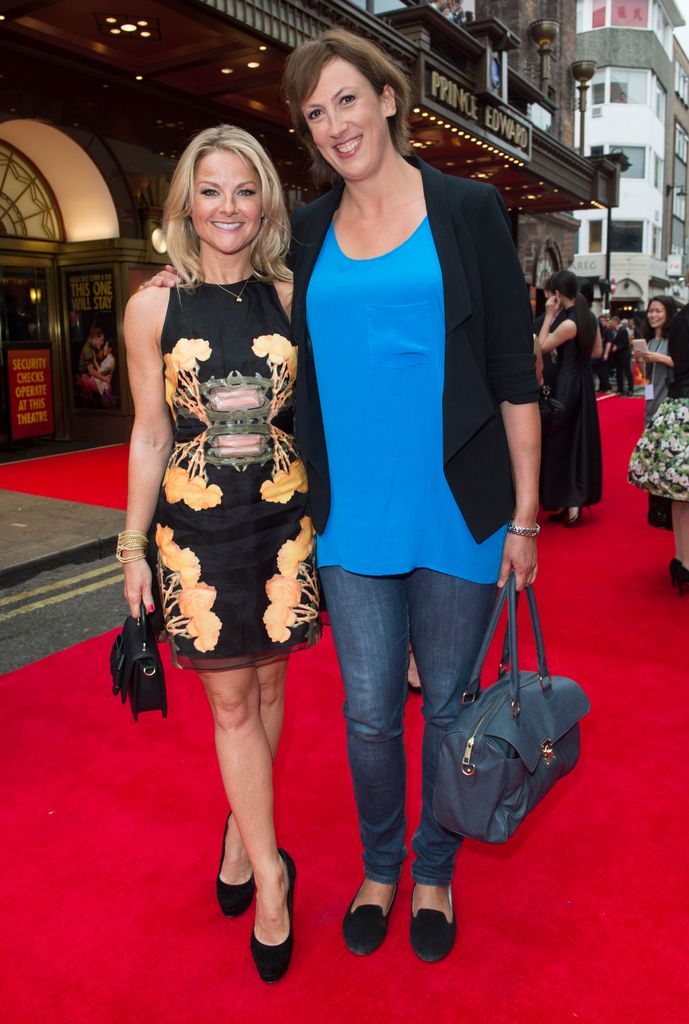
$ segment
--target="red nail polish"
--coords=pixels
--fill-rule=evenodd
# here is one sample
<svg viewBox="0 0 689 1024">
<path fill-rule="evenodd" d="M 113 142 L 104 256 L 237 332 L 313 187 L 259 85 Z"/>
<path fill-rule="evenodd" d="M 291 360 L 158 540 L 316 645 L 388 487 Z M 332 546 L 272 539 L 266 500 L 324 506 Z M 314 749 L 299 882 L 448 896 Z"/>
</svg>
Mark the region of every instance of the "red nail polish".
<svg viewBox="0 0 689 1024">
<path fill-rule="evenodd" d="M 148 612 L 151 613 L 154 611 L 154 605 L 152 604 L 150 604 L 147 609 Z"/>
</svg>

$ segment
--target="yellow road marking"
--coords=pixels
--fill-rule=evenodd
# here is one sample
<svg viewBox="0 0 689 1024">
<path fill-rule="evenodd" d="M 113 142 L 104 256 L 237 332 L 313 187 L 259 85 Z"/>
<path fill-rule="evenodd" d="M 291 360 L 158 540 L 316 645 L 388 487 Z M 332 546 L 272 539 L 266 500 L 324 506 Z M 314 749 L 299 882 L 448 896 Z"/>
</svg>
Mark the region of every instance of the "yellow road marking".
<svg viewBox="0 0 689 1024">
<path fill-rule="evenodd" d="M 117 574 L 121 573 L 119 566 L 109 563 L 106 565 L 80 574 L 72 577 L 41 586 L 32 590 L 22 592 L 8 597 L 0 598 L 0 606 L 2 606 L 44 593 L 69 586 L 71 584 L 102 575 L 106 573 Z"/>
<path fill-rule="evenodd" d="M 0 614 L 0 622 L 6 621 L 18 615 L 22 614 L 65 601 L 74 597 L 94 591 L 118 582 L 116 578 L 107 578 L 70 591 L 66 593 L 55 595 L 23 606 L 4 613 Z"/>
</svg>

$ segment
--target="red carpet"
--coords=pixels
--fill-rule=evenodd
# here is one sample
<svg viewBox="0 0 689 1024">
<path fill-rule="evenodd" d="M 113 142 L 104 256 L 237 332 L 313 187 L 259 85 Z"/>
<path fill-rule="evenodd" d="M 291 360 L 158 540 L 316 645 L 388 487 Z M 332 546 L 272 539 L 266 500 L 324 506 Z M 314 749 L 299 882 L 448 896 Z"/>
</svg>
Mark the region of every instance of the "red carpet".
<svg viewBox="0 0 689 1024">
<path fill-rule="evenodd" d="M 112 508 L 126 508 L 128 445 L 122 444 L 79 452 L 11 463 L 0 467 L 0 489 Z"/>
<path fill-rule="evenodd" d="M 286 729 L 277 769 L 279 838 L 298 863 L 295 956 L 287 978 L 270 989 L 258 982 L 248 951 L 252 912 L 237 921 L 224 920 L 213 899 L 225 807 L 212 747 L 210 715 L 200 685 L 191 675 L 169 671 L 170 718 L 144 716 L 137 726 L 109 694 L 105 666 L 110 634 L 73 648 L 0 680 L 2 773 L 0 891 L 4 922 L 0 937 L 0 1017 L 9 1024 L 210 1024 L 217 1021 L 250 1024 L 433 1022 L 439 1024 L 653 1024 L 684 1016 L 689 990 L 686 965 L 688 848 L 686 804 L 689 779 L 683 727 L 689 712 L 689 681 L 686 664 L 689 594 L 680 600 L 668 583 L 671 536 L 645 527 L 645 497 L 625 484 L 625 464 L 642 423 L 641 401 L 612 399 L 599 405 L 605 440 L 605 499 L 578 531 L 548 524 L 543 531 L 538 593 L 551 669 L 580 679 L 592 701 L 592 712 L 583 724 L 583 760 L 504 848 L 465 844 L 454 889 L 459 918 L 459 942 L 452 956 L 436 966 L 419 962 L 408 947 L 409 873 L 405 872 L 384 948 L 369 958 L 354 958 L 342 947 L 340 919 L 360 880 L 359 850 L 345 753 L 341 687 L 329 636 L 313 651 L 295 656 L 290 667 Z M 419 701 L 408 702 L 409 809 L 413 821 L 418 803 Z"/>
</svg>

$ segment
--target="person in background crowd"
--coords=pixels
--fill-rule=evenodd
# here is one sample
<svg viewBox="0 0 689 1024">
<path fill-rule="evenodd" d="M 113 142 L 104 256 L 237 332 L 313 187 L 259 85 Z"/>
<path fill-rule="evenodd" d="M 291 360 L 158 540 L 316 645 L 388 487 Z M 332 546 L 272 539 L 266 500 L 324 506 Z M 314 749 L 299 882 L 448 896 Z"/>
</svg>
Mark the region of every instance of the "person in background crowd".
<svg viewBox="0 0 689 1024">
<path fill-rule="evenodd" d="M 641 326 L 641 337 L 647 341 L 648 351 L 636 350 L 633 357 L 642 368 L 648 380 L 645 390 L 645 405 L 644 424 L 648 425 L 661 404 L 667 396 L 669 383 L 672 376 L 672 363 L 668 351 L 668 334 L 670 325 L 677 311 L 675 300 L 669 296 L 655 296 L 649 303 L 646 316 Z"/>
<path fill-rule="evenodd" d="M 537 370 L 539 377 L 539 383 L 548 387 L 553 390 L 555 386 L 557 367 L 557 350 L 543 354 L 536 342 L 546 316 L 545 311 L 536 317 L 533 323 L 533 329 L 535 344 L 535 350 L 537 358 Z M 554 275 L 550 276 L 543 289 L 546 302 L 553 296 L 554 292 L 552 285 Z M 566 310 L 561 309 L 550 327 L 553 331 L 566 316 Z"/>
<path fill-rule="evenodd" d="M 606 317 L 601 316 L 598 321 L 602 342 L 602 353 L 599 359 L 593 359 L 593 368 L 598 380 L 598 386 L 597 390 L 602 394 L 610 392 L 610 379 L 609 375 L 610 367 L 610 360 L 613 344 L 614 333 Z"/>
<path fill-rule="evenodd" d="M 298 211 L 293 220 L 295 291 L 293 326 L 301 347 L 297 407 L 298 441 L 307 465 L 320 571 L 346 693 L 347 744 L 364 851 L 364 880 L 344 915 L 343 934 L 350 951 L 371 954 L 383 940 L 405 857 L 405 761 L 403 726 L 410 633 L 423 690 L 422 818 L 415 834 L 410 937 L 420 959 L 434 962 L 451 951 L 457 929 L 451 887 L 460 838 L 439 826 L 431 810 L 439 747 L 453 723 L 494 601 L 496 580 L 503 586 L 513 569 L 520 588 L 536 574 L 537 472 L 540 430 L 529 305 L 505 210 L 497 190 L 482 183 L 443 174 L 409 154 L 407 118 L 410 82 L 374 43 L 336 29 L 300 45 L 288 58 L 283 84 L 298 137 L 311 156 L 316 179 L 334 189 Z"/>
<path fill-rule="evenodd" d="M 630 334 L 627 320 L 621 321 L 619 317 L 613 316 L 611 322 L 615 331 L 612 353 L 613 364 L 615 368 L 617 393 L 621 395 L 633 395 L 634 385 L 633 381 L 632 360 Z"/>
<path fill-rule="evenodd" d="M 684 586 L 689 586 L 689 307 L 684 307 L 671 322 L 668 329 L 668 354 L 653 361 L 670 367 L 673 371 L 673 379 L 669 382 L 667 396 L 660 404 L 637 444 L 630 459 L 628 479 L 630 483 L 655 495 L 671 499 L 672 522 L 676 554 L 669 566 L 672 585 L 677 587 L 681 597 Z"/>
<path fill-rule="evenodd" d="M 572 527 L 580 524 L 582 507 L 600 502 L 602 483 L 602 465 L 600 435 L 591 364 L 591 359 L 599 358 L 602 352 L 602 343 L 596 320 L 579 288 L 576 275 L 561 269 L 549 279 L 554 294 L 547 300 L 545 317 L 537 339 L 538 348 L 545 355 L 557 349 L 558 357 L 554 391 L 554 397 L 564 405 L 552 431 L 543 437 L 540 482 L 541 504 L 545 509 L 555 510 L 550 520 L 563 522 L 565 526 Z M 564 309 L 565 318 L 559 317 Z"/>
</svg>

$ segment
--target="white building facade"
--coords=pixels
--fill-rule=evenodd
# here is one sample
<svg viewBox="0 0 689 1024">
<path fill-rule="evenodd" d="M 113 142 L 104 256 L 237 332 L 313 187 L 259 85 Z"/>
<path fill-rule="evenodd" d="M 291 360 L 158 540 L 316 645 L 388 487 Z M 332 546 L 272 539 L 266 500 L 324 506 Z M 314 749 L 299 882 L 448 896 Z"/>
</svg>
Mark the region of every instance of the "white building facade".
<svg viewBox="0 0 689 1024">
<path fill-rule="evenodd" d="M 598 66 L 589 87 L 585 126 L 586 156 L 621 154 L 620 202 L 608 215 L 604 209 L 577 213 L 581 226 L 572 270 L 594 282 L 611 281 L 610 309 L 625 315 L 646 308 L 651 296 L 681 290 L 680 300 L 686 301 L 686 286 L 676 272 L 677 260 L 669 264 L 674 276 L 668 276 L 668 256 L 672 247 L 672 228 L 668 224 L 672 193 L 680 205 L 685 201 L 674 181 L 675 170 L 669 138 L 675 129 L 674 111 L 676 82 L 673 29 L 684 23 L 673 0 L 577 0 L 577 59 L 595 60 Z M 684 249 L 684 218 L 679 246 Z"/>
</svg>

